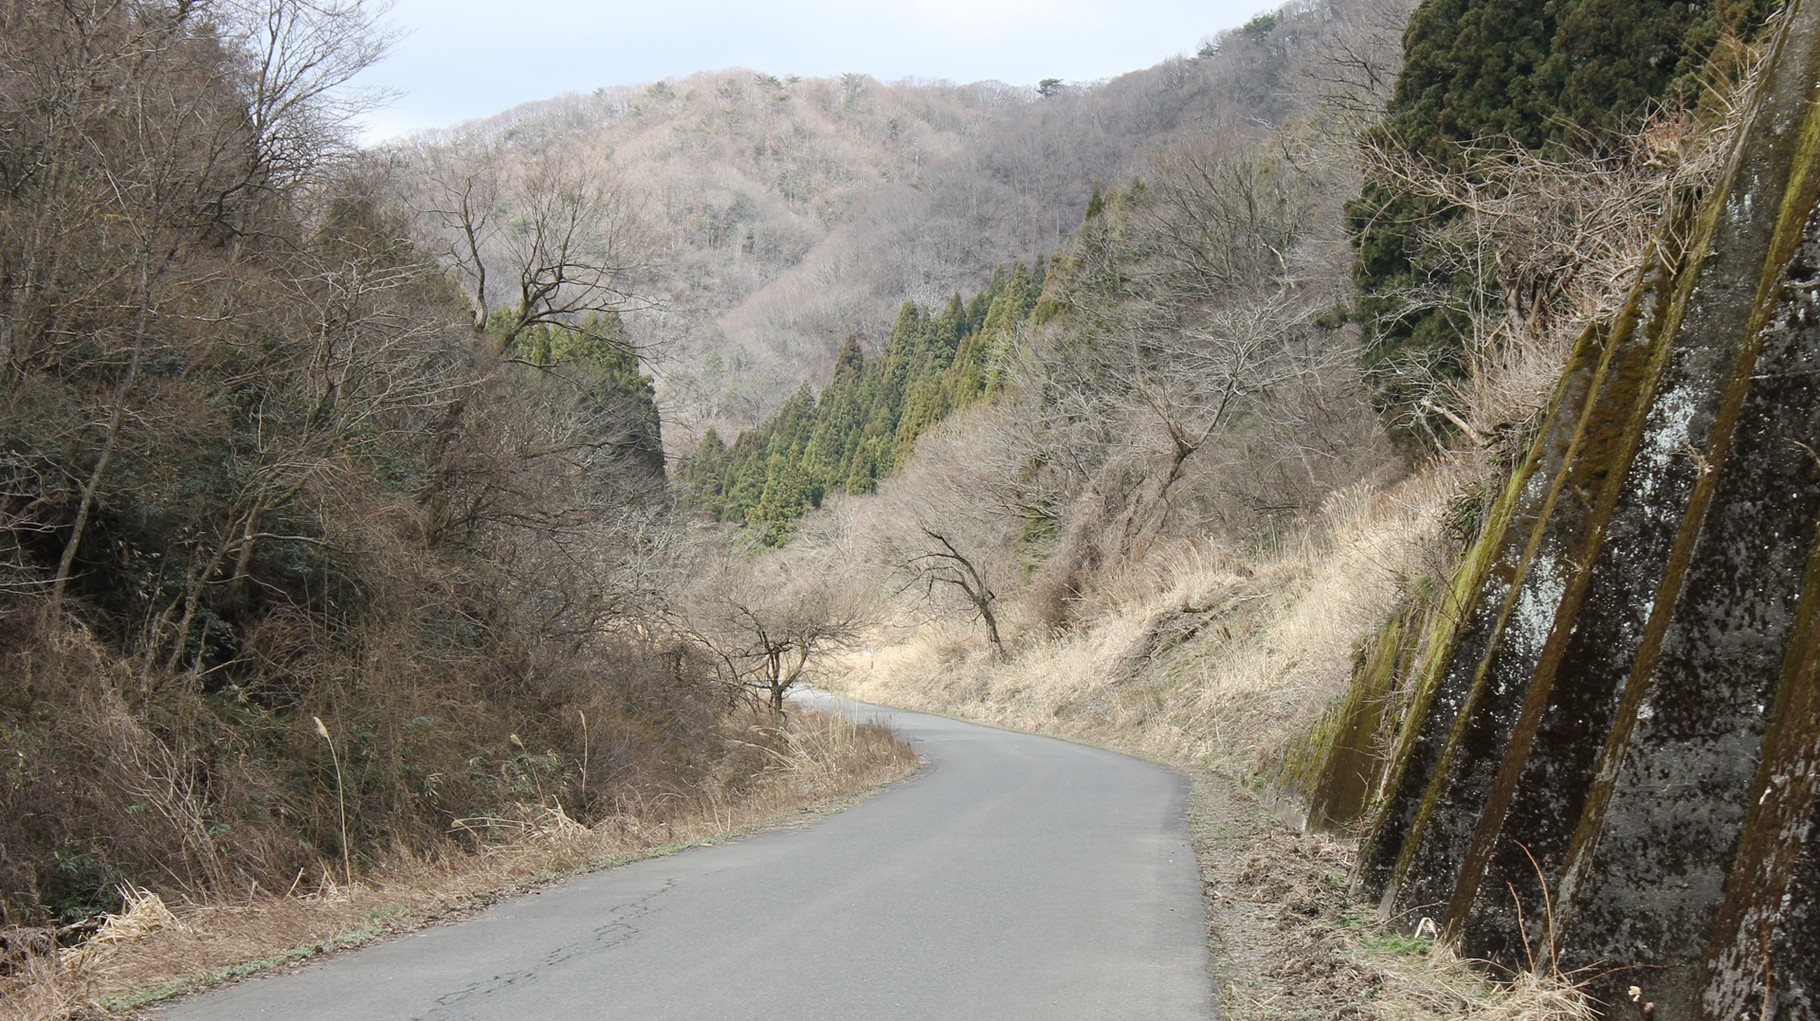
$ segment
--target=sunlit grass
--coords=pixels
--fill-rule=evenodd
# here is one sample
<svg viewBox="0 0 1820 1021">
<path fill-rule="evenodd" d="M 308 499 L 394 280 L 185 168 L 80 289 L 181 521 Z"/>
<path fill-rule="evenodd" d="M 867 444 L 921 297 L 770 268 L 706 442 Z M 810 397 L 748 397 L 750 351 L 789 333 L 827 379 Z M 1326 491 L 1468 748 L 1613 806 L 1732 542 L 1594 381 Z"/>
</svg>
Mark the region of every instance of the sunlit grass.
<svg viewBox="0 0 1820 1021">
<path fill-rule="evenodd" d="M 489 840 L 478 853 L 460 849 L 454 840 L 434 856 L 395 851 L 382 866 L 357 874 L 353 883 L 324 874 L 303 897 L 257 894 L 240 903 L 169 905 L 146 890 L 124 889 L 122 910 L 106 919 L 98 935 L 78 948 L 25 955 L 13 972 L 0 978 L 0 1018 L 22 1021 L 63 1021 L 128 1010 L 231 979 L 366 943 L 472 911 L 519 892 L 589 871 L 726 840 L 760 829 L 814 818 L 915 769 L 918 761 L 909 746 L 881 727 L 811 710 L 794 709 L 783 722 L 757 712 L 738 725 L 731 737 L 754 749 L 759 761 L 694 791 L 663 797 L 584 827 L 555 805 L 522 805 L 487 826 Z"/>
</svg>

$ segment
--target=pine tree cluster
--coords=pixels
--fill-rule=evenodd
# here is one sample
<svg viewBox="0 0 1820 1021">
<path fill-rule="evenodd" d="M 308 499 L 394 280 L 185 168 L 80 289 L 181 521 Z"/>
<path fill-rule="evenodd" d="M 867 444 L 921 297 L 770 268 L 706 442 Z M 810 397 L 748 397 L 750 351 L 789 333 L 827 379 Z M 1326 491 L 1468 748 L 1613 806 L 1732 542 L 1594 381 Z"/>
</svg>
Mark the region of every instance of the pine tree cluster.
<svg viewBox="0 0 1820 1021">
<path fill-rule="evenodd" d="M 677 469 L 682 503 L 719 520 L 749 526 L 758 542 L 776 547 L 788 540 L 798 520 L 831 493 L 868 493 L 909 458 L 918 436 L 947 416 L 995 392 L 1000 385 L 1004 356 L 1019 330 L 1030 323 L 1042 289 L 1037 274 L 1020 262 L 996 272 L 986 288 L 965 302 L 957 293 L 939 313 L 906 302 L 882 354 L 867 360 L 857 338 L 848 338 L 828 383 L 817 396 L 805 382 L 761 427 L 741 433 L 731 446 L 712 428 Z"/>
</svg>

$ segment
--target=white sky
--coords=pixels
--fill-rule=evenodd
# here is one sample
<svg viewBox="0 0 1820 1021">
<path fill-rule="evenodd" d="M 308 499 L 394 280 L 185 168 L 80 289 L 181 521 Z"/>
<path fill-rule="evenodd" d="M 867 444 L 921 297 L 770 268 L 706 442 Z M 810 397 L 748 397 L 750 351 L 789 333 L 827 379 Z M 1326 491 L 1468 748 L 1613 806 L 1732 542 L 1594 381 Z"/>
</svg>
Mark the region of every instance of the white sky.
<svg viewBox="0 0 1820 1021">
<path fill-rule="evenodd" d="M 1027 86 L 1049 77 L 1082 82 L 1107 78 L 1197 50 L 1202 40 L 1281 4 L 1280 0 L 691 0 L 397 0 L 388 22 L 404 33 L 385 60 L 361 76 L 361 83 L 405 92 L 393 105 L 366 118 L 368 141 L 498 113 L 519 103 L 604 86 L 636 84 L 737 66 L 782 76 L 823 77 L 858 71 L 888 82 L 908 77 L 966 82 L 991 79 Z"/>
</svg>

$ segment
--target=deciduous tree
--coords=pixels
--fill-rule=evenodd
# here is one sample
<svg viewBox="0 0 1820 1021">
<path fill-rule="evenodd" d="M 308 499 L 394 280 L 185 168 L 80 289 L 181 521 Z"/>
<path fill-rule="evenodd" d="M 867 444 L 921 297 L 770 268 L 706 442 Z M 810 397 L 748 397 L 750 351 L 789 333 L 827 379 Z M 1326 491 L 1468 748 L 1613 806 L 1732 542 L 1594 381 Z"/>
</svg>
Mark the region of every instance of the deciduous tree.
<svg viewBox="0 0 1820 1021">
<path fill-rule="evenodd" d="M 476 331 L 490 333 L 503 351 L 511 352 L 519 336 L 536 325 L 572 326 L 588 315 L 614 315 L 654 304 L 640 284 L 652 247 L 638 201 L 626 190 L 605 160 L 554 147 L 525 158 L 497 139 L 480 136 L 459 138 L 453 145 L 425 147 L 420 158 L 430 168 L 425 233 L 470 302 Z"/>
<path fill-rule="evenodd" d="M 698 566 L 696 583 L 689 589 L 675 618 L 679 631 L 708 650 L 732 696 L 756 696 L 774 713 L 783 714 L 788 693 L 807 679 L 811 663 L 821 656 L 846 648 L 860 640 L 873 617 L 861 582 L 840 572 L 792 570 L 784 558 L 774 555 L 745 561 L 723 550 L 712 553 Z"/>
</svg>

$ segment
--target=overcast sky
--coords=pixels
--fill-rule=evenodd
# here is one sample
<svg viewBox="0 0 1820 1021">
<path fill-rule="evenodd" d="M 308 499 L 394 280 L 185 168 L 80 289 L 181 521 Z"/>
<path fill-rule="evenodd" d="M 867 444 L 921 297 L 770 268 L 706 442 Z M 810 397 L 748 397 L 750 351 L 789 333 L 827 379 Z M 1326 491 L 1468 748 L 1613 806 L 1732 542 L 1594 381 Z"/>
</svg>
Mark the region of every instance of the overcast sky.
<svg viewBox="0 0 1820 1021">
<path fill-rule="evenodd" d="M 858 71 L 888 81 L 909 77 L 967 82 L 990 79 L 1027 86 L 1049 77 L 1085 82 L 1115 76 L 1198 48 L 1202 40 L 1281 4 L 1281 0 L 775 0 L 765 2 L 730 0 L 398 0 L 388 21 L 403 34 L 384 61 L 362 76 L 363 83 L 404 92 L 393 105 L 367 118 L 368 141 L 497 113 L 520 103 L 605 86 L 643 83 L 739 66 L 782 76 L 818 77 Z"/>
</svg>

